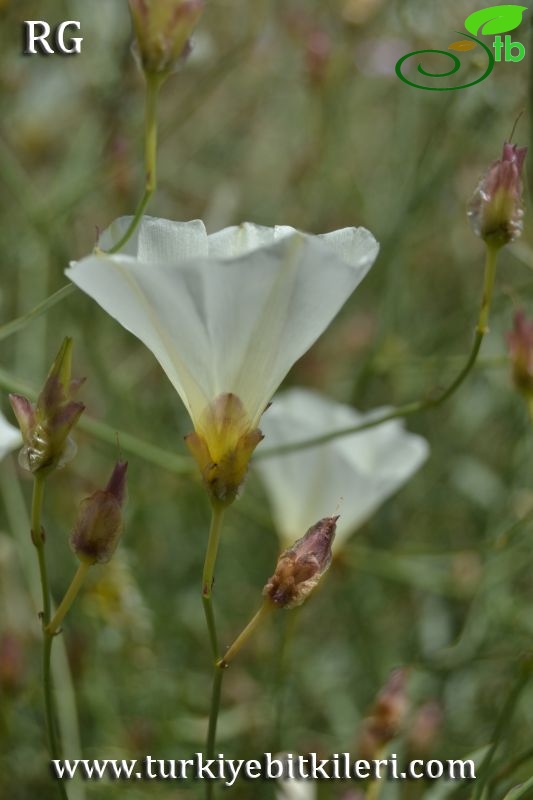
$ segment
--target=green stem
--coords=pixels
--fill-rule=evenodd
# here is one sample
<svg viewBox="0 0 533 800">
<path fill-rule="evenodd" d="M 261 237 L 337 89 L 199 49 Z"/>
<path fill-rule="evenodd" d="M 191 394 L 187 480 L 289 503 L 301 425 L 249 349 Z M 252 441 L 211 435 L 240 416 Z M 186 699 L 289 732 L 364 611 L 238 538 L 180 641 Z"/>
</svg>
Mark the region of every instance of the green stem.
<svg viewBox="0 0 533 800">
<path fill-rule="evenodd" d="M 253 457 L 259 459 L 282 455 L 325 444 L 338 438 L 357 433 L 376 427 L 386 422 L 438 407 L 451 397 L 462 384 L 471 371 L 476 361 L 485 335 L 488 331 L 488 321 L 492 299 L 498 249 L 487 245 L 483 291 L 481 306 L 472 347 L 465 365 L 458 375 L 448 387 L 438 395 L 403 405 L 394 410 L 357 425 L 339 429 L 335 431 L 297 442 L 261 450 Z"/>
<path fill-rule="evenodd" d="M 77 596 L 80 590 L 88 570 L 91 565 L 89 563 L 81 562 L 70 585 L 54 615 L 51 621 L 46 625 L 45 632 L 49 637 L 53 637 L 58 630 L 65 616 L 68 612 Z"/>
<path fill-rule="evenodd" d="M 477 326 L 477 330 L 482 336 L 488 332 L 488 324 L 496 272 L 497 258 L 500 248 L 489 245 L 487 245 L 486 252 L 486 258 L 482 302 Z"/>
<path fill-rule="evenodd" d="M 220 536 L 224 513 L 224 507 L 214 504 L 212 506 L 212 514 L 207 547 L 202 576 L 202 598 L 205 616 L 209 634 L 212 652 L 215 663 L 219 658 L 219 651 L 218 638 L 212 602 L 212 590 L 214 579 L 214 573 L 220 538 Z"/>
<path fill-rule="evenodd" d="M 239 652 L 262 621 L 274 607 L 270 600 L 265 598 L 263 604 L 232 644 L 226 651 L 223 657 L 217 663 L 218 669 L 225 669 Z"/>
<path fill-rule="evenodd" d="M 215 667 L 213 681 L 212 694 L 206 748 L 206 759 L 213 759 L 215 754 L 217 724 L 219 715 L 222 685 L 225 670 Z M 206 780 L 206 792 L 205 794 L 206 800 L 212 800 L 214 789 L 214 783 L 210 780 Z"/>
<path fill-rule="evenodd" d="M 219 659 L 219 647 L 217 630 L 212 601 L 212 591 L 214 579 L 214 574 L 224 513 L 224 507 L 213 503 L 211 521 L 202 577 L 202 599 L 212 652 L 215 664 L 214 669 L 211 702 L 206 747 L 206 758 L 213 758 L 216 741 L 216 735 L 220 704 L 223 676 L 223 671 L 216 666 Z M 206 800 L 212 800 L 214 789 L 214 783 L 207 779 L 206 784 Z"/>
<path fill-rule="evenodd" d="M 43 608 L 41 618 L 43 633 L 43 645 L 42 674 L 46 724 L 50 753 L 52 759 L 56 760 L 60 758 L 60 749 L 56 730 L 55 715 L 51 669 L 51 654 L 53 637 L 47 633 L 46 629 L 50 621 L 51 611 L 50 592 L 44 546 L 44 534 L 41 521 L 44 495 L 45 479 L 37 474 L 34 479 L 31 514 L 31 537 L 37 551 L 42 595 L 42 602 Z M 62 800 L 69 800 L 63 783 L 58 782 L 58 790 Z"/>
<path fill-rule="evenodd" d="M 139 224 L 146 208 L 157 186 L 157 106 L 159 93 L 163 80 L 159 75 L 146 76 L 145 130 L 144 136 L 145 191 L 130 224 L 124 234 L 116 244 L 106 252 L 113 254 L 121 250 L 133 235 Z"/>
<path fill-rule="evenodd" d="M 51 308 L 73 293 L 77 287 L 73 284 L 67 284 L 41 302 L 28 312 L 14 319 L 0 327 L 0 341 L 5 339 L 21 330 L 29 323 L 38 318 L 45 313 Z"/>
<path fill-rule="evenodd" d="M 530 677 L 530 671 L 527 665 L 523 665 L 521 669 L 519 676 L 511 690 L 496 724 L 492 738 L 492 743 L 479 768 L 475 789 L 472 796 L 472 800 L 481 800 L 486 786 L 490 776 L 491 766 L 494 756 L 502 738 L 507 728 L 510 723 L 519 699 Z"/>
</svg>

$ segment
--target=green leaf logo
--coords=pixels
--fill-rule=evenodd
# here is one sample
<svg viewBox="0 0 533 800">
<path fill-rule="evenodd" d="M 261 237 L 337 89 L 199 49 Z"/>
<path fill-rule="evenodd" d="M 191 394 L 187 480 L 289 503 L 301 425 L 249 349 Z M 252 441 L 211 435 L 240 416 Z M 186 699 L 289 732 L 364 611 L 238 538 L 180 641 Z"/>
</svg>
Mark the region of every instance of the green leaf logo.
<svg viewBox="0 0 533 800">
<path fill-rule="evenodd" d="M 527 7 L 516 5 L 498 5 L 477 11 L 468 16 L 465 22 L 465 27 L 469 32 L 475 36 L 479 34 L 488 35 L 495 35 L 510 32 L 519 26 L 522 20 L 522 16 Z"/>
</svg>

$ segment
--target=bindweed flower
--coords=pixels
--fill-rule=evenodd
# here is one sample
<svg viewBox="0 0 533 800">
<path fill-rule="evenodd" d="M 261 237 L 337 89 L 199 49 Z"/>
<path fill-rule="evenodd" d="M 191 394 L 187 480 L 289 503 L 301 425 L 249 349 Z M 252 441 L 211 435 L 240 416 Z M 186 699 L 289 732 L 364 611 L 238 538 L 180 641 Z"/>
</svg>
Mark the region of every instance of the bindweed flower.
<svg viewBox="0 0 533 800">
<path fill-rule="evenodd" d="M 19 463 L 25 469 L 34 473 L 44 474 L 64 465 L 73 458 L 76 452 L 76 445 L 68 435 L 86 407 L 73 399 L 83 380 L 71 380 L 72 346 L 72 339 L 66 337 L 49 372 L 43 388 L 35 405 L 25 397 L 15 394 L 10 395 L 11 404 L 19 425 L 24 444 L 19 456 Z"/>
<path fill-rule="evenodd" d="M 340 506 L 341 512 L 334 549 L 339 549 L 347 539 L 375 510 L 416 472 L 428 456 L 428 444 L 422 437 L 406 432 L 401 422 L 392 420 L 365 431 L 340 437 L 318 446 L 258 459 L 256 466 L 272 506 L 274 520 L 283 544 L 291 541 L 314 520 Z M 351 407 L 337 403 L 310 390 L 292 389 L 276 396 L 261 425 L 270 446 L 289 446 L 315 437 L 362 424 L 382 415 L 387 409 L 376 409 L 370 413 L 360 414 Z"/>
<path fill-rule="evenodd" d="M 127 462 L 118 462 L 105 489 L 97 491 L 81 502 L 76 523 L 70 535 L 70 544 L 73 551 L 81 562 L 86 564 L 105 563 L 111 559 L 118 545 L 123 526 L 122 507 L 125 499 Z"/>
<path fill-rule="evenodd" d="M 519 310 L 515 313 L 513 330 L 507 334 L 507 340 L 508 350 L 512 365 L 513 380 L 517 389 L 529 399 L 533 399 L 533 319 L 528 320 L 523 310 Z"/>
<path fill-rule="evenodd" d="M 188 410 L 195 428 L 186 443 L 196 460 L 213 502 L 227 504 L 233 501 L 244 478 L 250 456 L 261 439 L 259 421 L 272 396 L 292 365 L 318 338 L 371 267 L 379 248 L 374 238 L 367 230 L 350 228 L 319 236 L 310 236 L 286 227 L 266 228 L 247 223 L 208 236 L 202 221 L 181 223 L 147 217 L 119 255 L 98 252 L 70 266 L 66 274 L 154 353 Z M 129 217 L 116 221 L 101 237 L 100 247 L 106 251 L 127 229 Z"/>
<path fill-rule="evenodd" d="M 332 558 L 332 543 L 335 535 L 338 516 L 323 518 L 310 528 L 303 537 L 299 539 L 279 556 L 274 575 L 269 579 L 263 590 L 263 595 L 271 600 L 274 605 L 280 608 L 293 608 L 299 606 L 306 600 L 330 565 Z"/>
<path fill-rule="evenodd" d="M 392 671 L 385 686 L 381 689 L 369 714 L 363 721 L 359 737 L 359 754 L 363 759 L 370 760 L 380 757 L 384 747 L 399 733 L 405 721 L 409 708 L 409 703 L 407 695 L 407 671 L 401 667 Z"/>
<path fill-rule="evenodd" d="M 522 182 L 521 174 L 528 147 L 521 148 L 505 142 L 501 159 L 493 163 L 481 180 L 470 203 L 468 215 L 473 231 L 489 245 L 499 248 L 520 237 L 523 227 Z"/>
<path fill-rule="evenodd" d="M 13 450 L 20 446 L 21 442 L 21 435 L 18 429 L 11 425 L 0 412 L 0 461 Z"/>
<path fill-rule="evenodd" d="M 176 63 L 189 52 L 189 39 L 204 9 L 204 0 L 128 0 L 135 33 L 137 50 L 143 70 L 150 76 L 165 76 L 175 67 Z"/>
</svg>

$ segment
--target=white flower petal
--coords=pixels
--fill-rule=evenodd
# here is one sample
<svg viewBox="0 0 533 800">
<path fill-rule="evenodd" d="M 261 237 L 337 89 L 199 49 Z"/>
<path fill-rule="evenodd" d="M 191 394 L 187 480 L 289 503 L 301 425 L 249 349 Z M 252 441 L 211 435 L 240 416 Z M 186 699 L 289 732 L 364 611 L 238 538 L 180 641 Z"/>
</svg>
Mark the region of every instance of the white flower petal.
<svg viewBox="0 0 533 800">
<path fill-rule="evenodd" d="M 0 412 L 0 461 L 10 452 L 22 445 L 22 438 L 19 430 L 10 424 Z"/>
<path fill-rule="evenodd" d="M 188 222 L 176 222 L 168 220 L 145 216 L 131 238 L 120 252 L 125 255 L 129 255 L 143 262 L 154 263 L 181 260 L 208 255 L 208 242 L 205 227 L 201 219 Z M 101 235 L 98 244 L 103 251 L 108 251 L 123 237 L 132 221 L 132 216 L 123 216 L 114 221 Z"/>
<path fill-rule="evenodd" d="M 255 426 L 266 405 L 291 366 L 318 338 L 368 271 L 377 254 L 378 245 L 367 231 L 350 230 L 321 238 L 293 232 L 286 228 L 264 229 L 250 224 L 209 236 L 209 257 L 155 261 L 147 256 L 179 251 L 176 224 L 160 225 L 142 222 L 138 250 L 146 255 L 146 260 L 122 255 L 94 255 L 71 265 L 66 275 L 152 350 L 183 400 L 196 424 L 207 405 L 221 393 L 232 392 L 239 397 Z M 229 254 L 244 250 L 244 255 L 230 259 Z M 145 233 L 146 224 L 155 231 L 154 236 Z M 139 246 L 143 240 L 150 241 L 150 246 Z M 164 239 L 171 236 L 172 246 Z"/>
<path fill-rule="evenodd" d="M 241 256 L 261 247 L 265 247 L 286 236 L 296 233 L 295 229 L 289 226 L 266 227 L 246 222 L 238 226 L 231 226 L 208 236 L 209 256 L 217 258 L 233 258 Z"/>
<path fill-rule="evenodd" d="M 401 422 L 394 420 L 357 434 L 340 437 L 320 446 L 257 460 L 255 466 L 263 480 L 272 505 L 275 522 L 284 545 L 291 543 L 321 518 L 340 513 L 333 550 L 338 549 L 347 538 L 391 495 L 410 478 L 428 456 L 428 444 L 422 437 L 406 432 Z M 272 406 L 264 417 L 261 425 L 265 438 L 265 447 L 290 444 L 362 423 L 386 412 L 386 407 L 362 415 L 349 406 L 336 403 L 312 391 L 293 389 L 275 397 Z"/>
</svg>

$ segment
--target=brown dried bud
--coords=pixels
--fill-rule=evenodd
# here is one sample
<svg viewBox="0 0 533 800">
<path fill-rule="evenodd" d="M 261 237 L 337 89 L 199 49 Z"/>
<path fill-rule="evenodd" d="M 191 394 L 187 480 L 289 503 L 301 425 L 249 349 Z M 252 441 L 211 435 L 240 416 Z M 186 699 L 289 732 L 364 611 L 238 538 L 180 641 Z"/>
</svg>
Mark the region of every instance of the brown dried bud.
<svg viewBox="0 0 533 800">
<path fill-rule="evenodd" d="M 30 472 L 42 474 L 62 466 L 73 458 L 76 452 L 76 447 L 69 434 L 86 407 L 73 399 L 83 380 L 71 380 L 72 346 L 72 339 L 66 337 L 50 370 L 42 390 L 35 405 L 22 395 L 10 394 L 10 400 L 22 434 L 24 445 L 19 456 L 19 464 Z"/>
<path fill-rule="evenodd" d="M 524 312 L 520 310 L 515 313 L 513 330 L 507 334 L 507 342 L 509 355 L 512 363 L 512 372 L 515 385 L 518 390 L 529 398 L 533 398 L 533 320 L 527 320 Z"/>
<path fill-rule="evenodd" d="M 407 670 L 400 668 L 392 671 L 387 682 L 378 695 L 368 717 L 364 719 L 359 736 L 358 750 L 361 758 L 371 760 L 379 755 L 385 746 L 390 741 L 399 733 L 407 714 L 409 705 L 406 692 Z"/>
<path fill-rule="evenodd" d="M 488 244 L 498 248 L 518 238 L 523 230 L 522 183 L 521 174 L 528 147 L 520 148 L 509 143 L 504 143 L 502 158 L 493 163 L 481 180 L 470 203 L 468 214 L 473 231 Z"/>
<path fill-rule="evenodd" d="M 77 521 L 70 537 L 70 545 L 79 560 L 87 564 L 104 563 L 110 560 L 116 549 L 123 529 L 122 506 L 125 498 L 127 462 L 118 462 L 105 489 L 97 491 L 81 502 Z"/>
<path fill-rule="evenodd" d="M 189 38 L 204 9 L 204 0 L 129 0 L 130 9 L 136 38 L 137 50 L 143 70 L 150 76 L 165 76 L 172 70 L 179 60 L 187 56 L 189 49 Z"/>
<path fill-rule="evenodd" d="M 263 595 L 269 598 L 275 606 L 282 608 L 291 608 L 301 605 L 308 597 L 330 565 L 332 557 L 332 545 L 336 530 L 336 523 L 339 517 L 333 516 L 322 519 L 308 530 L 304 536 L 295 542 L 293 546 L 284 551 L 279 557 L 274 575 L 269 579 L 263 590 Z"/>
</svg>

